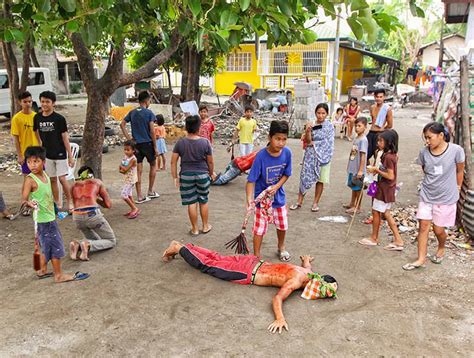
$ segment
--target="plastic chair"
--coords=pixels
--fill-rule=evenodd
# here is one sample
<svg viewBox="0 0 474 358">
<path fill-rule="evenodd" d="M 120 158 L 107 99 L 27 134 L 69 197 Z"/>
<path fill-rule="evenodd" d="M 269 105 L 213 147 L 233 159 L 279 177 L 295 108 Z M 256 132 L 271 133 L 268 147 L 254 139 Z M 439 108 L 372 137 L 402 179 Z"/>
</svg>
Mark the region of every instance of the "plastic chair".
<svg viewBox="0 0 474 358">
<path fill-rule="evenodd" d="M 68 166 L 68 173 L 66 176 L 66 180 L 69 181 L 74 181 L 75 179 L 75 172 L 79 153 L 80 147 L 77 143 L 70 143 L 70 144 L 72 155 L 74 159 L 74 165 L 72 168 Z M 61 205 L 62 207 L 63 199 L 63 189 L 61 184 L 58 180 L 58 186 L 59 196 Z"/>
<path fill-rule="evenodd" d="M 74 161 L 74 167 L 68 167 L 68 173 L 66 177 L 66 180 L 75 180 L 75 173 L 78 157 L 80 148 L 78 144 L 74 143 L 70 143 L 71 150 Z"/>
</svg>

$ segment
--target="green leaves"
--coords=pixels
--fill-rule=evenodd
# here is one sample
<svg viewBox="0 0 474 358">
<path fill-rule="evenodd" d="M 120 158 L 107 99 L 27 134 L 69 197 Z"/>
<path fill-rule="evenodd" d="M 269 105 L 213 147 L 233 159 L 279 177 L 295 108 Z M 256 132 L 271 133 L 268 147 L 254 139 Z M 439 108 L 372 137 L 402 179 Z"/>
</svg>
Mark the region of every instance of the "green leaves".
<svg viewBox="0 0 474 358">
<path fill-rule="evenodd" d="M 416 17 L 420 17 L 424 18 L 425 16 L 424 10 L 417 6 L 416 1 L 417 0 L 410 0 L 409 3 L 410 10 L 412 15 Z"/>
<path fill-rule="evenodd" d="M 202 9 L 201 6 L 201 1 L 199 0 L 188 0 L 188 6 L 192 13 L 194 17 L 197 17 L 200 13 Z"/>
<path fill-rule="evenodd" d="M 228 10 L 223 11 L 220 17 L 220 24 L 221 28 L 227 28 L 228 26 L 235 25 L 239 19 L 237 14 L 227 9 Z"/>
<path fill-rule="evenodd" d="M 84 24 L 84 25 L 80 31 L 83 39 L 86 44 L 86 45 L 91 46 L 97 43 L 101 34 L 100 32 L 101 30 L 93 21 L 89 21 Z"/>
<path fill-rule="evenodd" d="M 23 32 L 18 29 L 13 28 L 11 29 L 7 29 L 4 33 L 4 40 L 7 42 L 17 41 L 21 42 L 24 40 L 24 36 Z"/>
<path fill-rule="evenodd" d="M 74 0 L 59 0 L 59 5 L 67 12 L 74 12 L 76 9 L 76 1 Z"/>
<path fill-rule="evenodd" d="M 364 33 L 362 25 L 356 16 L 352 16 L 347 19 L 347 22 L 357 39 L 361 40 L 364 34 Z"/>
<path fill-rule="evenodd" d="M 50 0 L 37 0 L 36 2 L 36 6 L 39 12 L 44 13 L 48 13 L 51 9 L 51 4 Z"/>
<path fill-rule="evenodd" d="M 79 24 L 77 20 L 73 20 L 66 23 L 66 30 L 70 32 L 77 32 L 79 29 Z"/>
<path fill-rule="evenodd" d="M 311 30 L 305 30 L 303 31 L 303 35 L 304 43 L 307 44 L 311 44 L 317 40 L 317 35 Z"/>
<path fill-rule="evenodd" d="M 346 5 L 350 5 L 351 12 L 352 11 L 357 11 L 363 9 L 369 8 L 369 6 L 365 0 L 355 0 L 347 1 L 347 0 L 345 1 Z"/>
<path fill-rule="evenodd" d="M 250 0 L 239 0 L 239 4 L 241 9 L 243 12 L 247 10 L 248 9 L 250 4 Z"/>
</svg>

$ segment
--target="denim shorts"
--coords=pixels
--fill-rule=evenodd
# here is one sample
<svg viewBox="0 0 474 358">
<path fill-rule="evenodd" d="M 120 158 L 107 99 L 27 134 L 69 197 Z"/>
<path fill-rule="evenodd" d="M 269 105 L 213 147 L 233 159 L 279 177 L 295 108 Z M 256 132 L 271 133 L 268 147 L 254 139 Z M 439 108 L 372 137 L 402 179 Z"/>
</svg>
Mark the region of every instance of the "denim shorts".
<svg viewBox="0 0 474 358">
<path fill-rule="evenodd" d="M 56 221 L 53 221 L 45 223 L 37 223 L 37 229 L 38 237 L 41 250 L 45 257 L 47 262 L 51 260 L 52 258 L 56 259 L 60 259 L 65 256 L 64 246 L 61 234 L 58 225 Z"/>
</svg>

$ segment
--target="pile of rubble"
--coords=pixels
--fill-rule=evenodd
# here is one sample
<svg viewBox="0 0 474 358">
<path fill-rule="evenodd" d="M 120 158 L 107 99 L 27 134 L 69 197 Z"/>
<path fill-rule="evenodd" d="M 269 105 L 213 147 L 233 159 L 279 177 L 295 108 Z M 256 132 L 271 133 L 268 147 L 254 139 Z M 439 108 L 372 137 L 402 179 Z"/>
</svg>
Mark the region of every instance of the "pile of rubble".
<svg viewBox="0 0 474 358">
<path fill-rule="evenodd" d="M 121 134 L 120 126 L 120 122 L 116 121 L 112 119 L 113 120 L 106 120 L 105 124 L 106 128 L 109 128 L 104 140 L 104 144 L 106 144 L 113 147 L 113 146 L 122 145 L 125 139 Z M 70 135 L 78 136 L 76 135 L 82 136 L 84 131 L 84 124 L 72 124 L 68 126 L 68 131 Z M 115 134 L 110 134 L 113 132 Z"/>
<path fill-rule="evenodd" d="M 17 158 L 16 154 L 11 153 L 9 154 L 5 154 L 0 156 L 0 172 L 5 172 L 12 173 L 7 175 L 16 174 L 20 175 L 21 173 L 20 166 L 18 165 Z"/>
</svg>

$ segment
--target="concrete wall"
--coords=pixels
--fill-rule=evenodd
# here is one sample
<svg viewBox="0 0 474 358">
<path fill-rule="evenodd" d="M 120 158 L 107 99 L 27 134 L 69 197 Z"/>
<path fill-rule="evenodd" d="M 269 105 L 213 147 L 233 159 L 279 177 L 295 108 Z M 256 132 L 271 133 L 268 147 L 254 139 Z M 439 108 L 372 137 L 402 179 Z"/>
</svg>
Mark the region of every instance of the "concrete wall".
<svg viewBox="0 0 474 358">
<path fill-rule="evenodd" d="M 58 90 L 58 75 L 57 60 L 55 54 L 53 50 L 45 49 L 39 48 L 41 47 L 36 47 L 36 53 L 40 66 L 43 67 L 49 68 L 50 70 L 51 81 L 53 86 L 53 90 L 56 91 Z M 22 65 L 22 53 L 21 49 L 15 49 L 16 57 L 18 62 L 18 66 L 21 67 Z M 3 60 L 3 56 L 0 56 L 0 68 L 4 70 L 5 66 Z"/>
<path fill-rule="evenodd" d="M 423 49 L 422 58 L 422 65 L 427 66 L 432 66 L 436 67 L 438 65 L 439 55 L 439 45 L 436 43 Z M 459 61 L 460 55 L 460 49 L 465 47 L 465 42 L 464 38 L 457 36 L 446 39 L 444 42 L 444 47 L 448 49 L 449 52 L 453 54 L 455 58 Z"/>
</svg>

